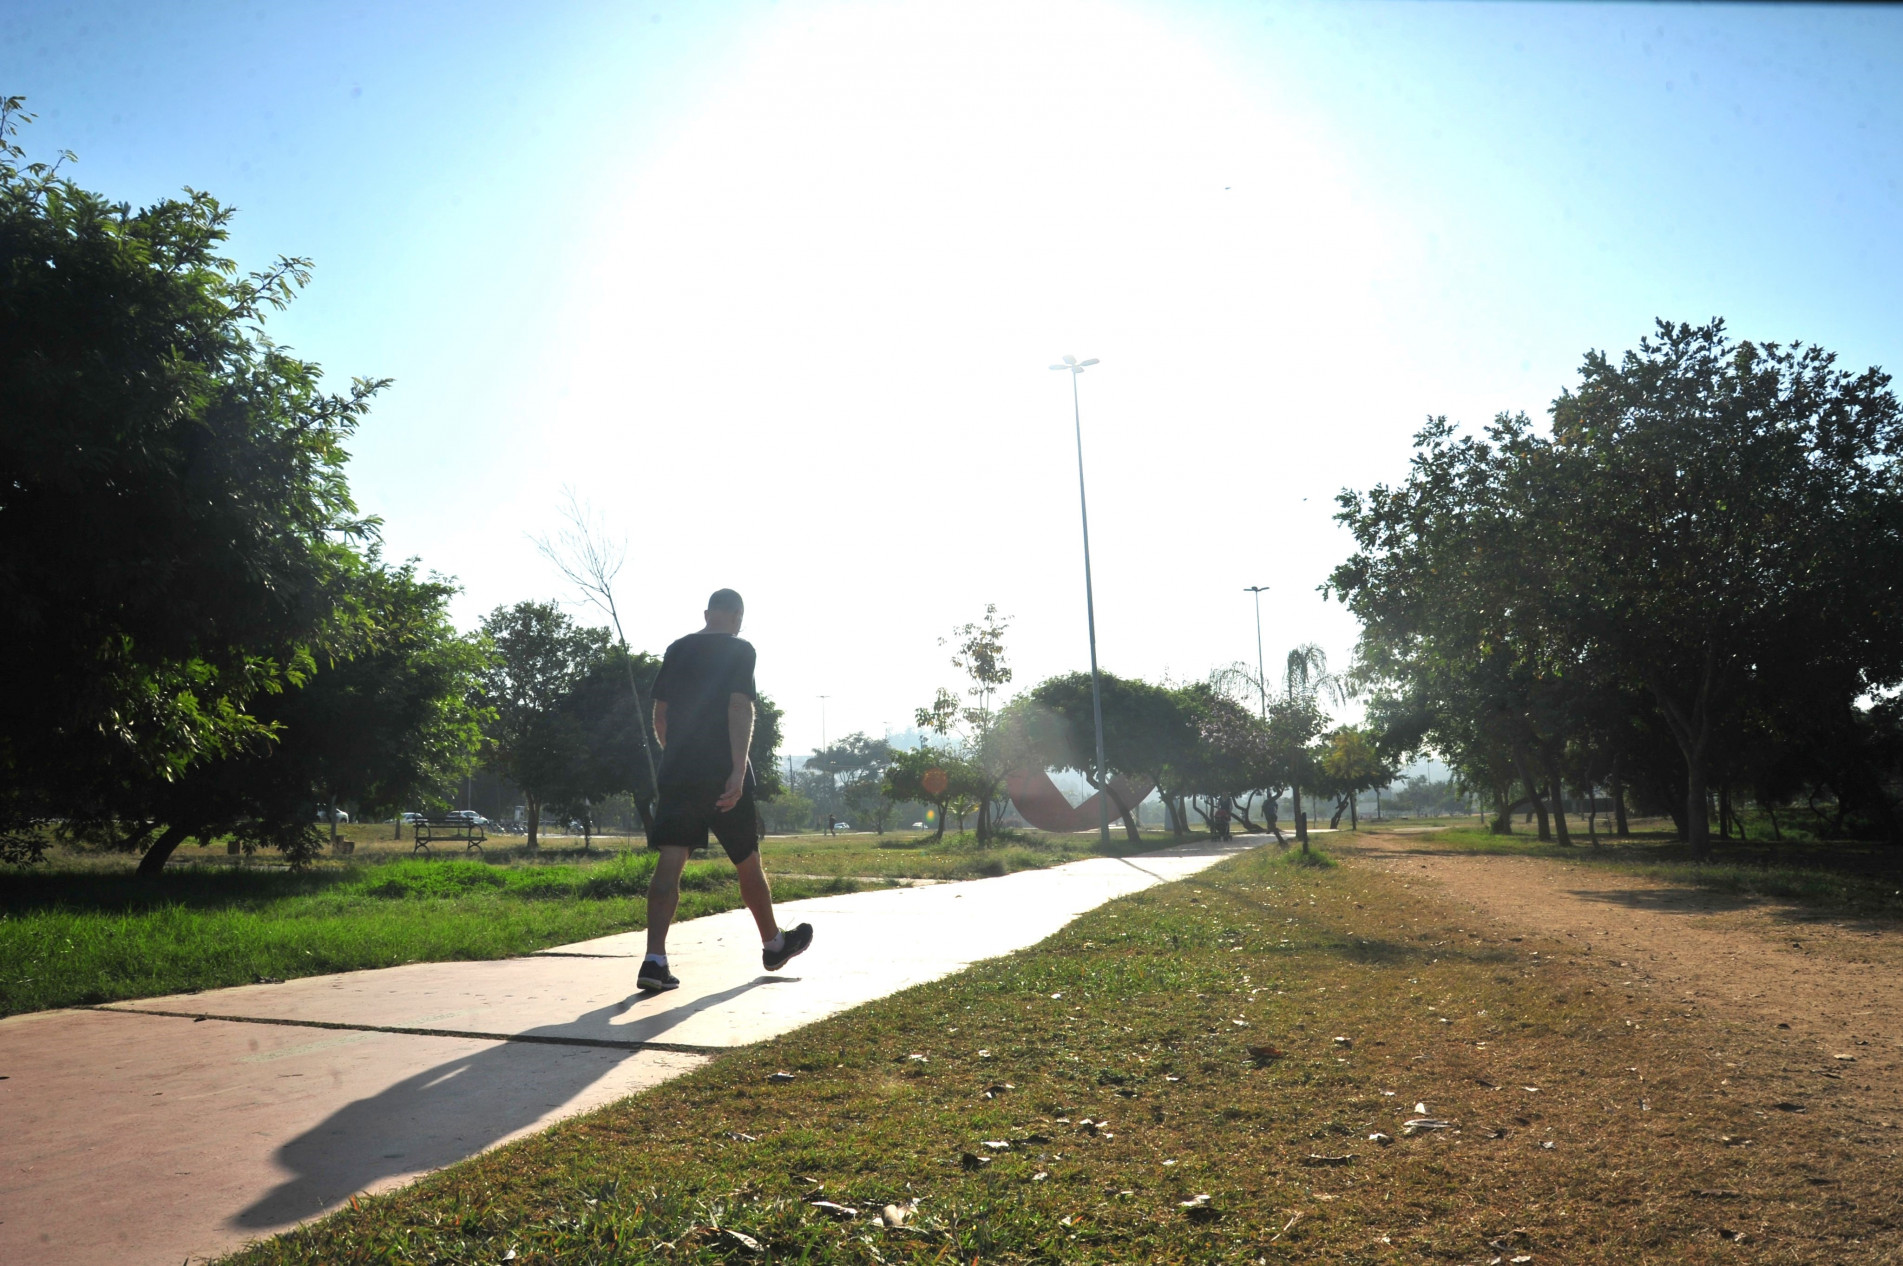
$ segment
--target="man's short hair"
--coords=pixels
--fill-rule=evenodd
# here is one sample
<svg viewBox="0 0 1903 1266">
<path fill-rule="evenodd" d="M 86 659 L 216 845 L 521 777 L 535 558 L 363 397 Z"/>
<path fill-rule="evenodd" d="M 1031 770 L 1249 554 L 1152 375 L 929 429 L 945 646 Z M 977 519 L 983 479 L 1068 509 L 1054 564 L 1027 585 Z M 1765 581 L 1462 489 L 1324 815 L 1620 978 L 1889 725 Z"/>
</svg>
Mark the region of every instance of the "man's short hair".
<svg viewBox="0 0 1903 1266">
<path fill-rule="evenodd" d="M 738 592 L 730 588 L 722 588 L 713 592 L 708 601 L 707 610 L 711 612 L 725 612 L 744 613 L 744 603 Z"/>
</svg>

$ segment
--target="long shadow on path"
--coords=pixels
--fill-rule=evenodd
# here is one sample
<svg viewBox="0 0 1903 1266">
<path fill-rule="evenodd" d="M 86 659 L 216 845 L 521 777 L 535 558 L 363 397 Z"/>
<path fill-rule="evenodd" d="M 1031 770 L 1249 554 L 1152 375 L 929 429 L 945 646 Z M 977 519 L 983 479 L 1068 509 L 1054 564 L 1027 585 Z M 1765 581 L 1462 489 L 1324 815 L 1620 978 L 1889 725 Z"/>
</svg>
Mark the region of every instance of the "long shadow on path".
<svg viewBox="0 0 1903 1266">
<path fill-rule="evenodd" d="M 691 1066 L 694 1057 L 605 1045 L 572 1045 L 575 1033 L 609 1033 L 612 1020 L 639 1006 L 644 996 L 638 995 L 580 1015 L 573 1021 L 538 1027 L 402 1079 L 376 1094 L 348 1104 L 277 1150 L 276 1161 L 294 1175 L 229 1220 L 233 1228 L 272 1232 L 332 1210 L 352 1196 L 388 1179 L 420 1174 L 468 1158 L 557 1111 L 627 1061 L 637 1059 L 656 1064 L 655 1081 Z M 785 978 L 766 976 L 640 1018 L 639 1031 L 662 1033 L 688 1017 Z M 563 1038 L 561 1043 L 537 1042 L 536 1038 Z"/>
</svg>

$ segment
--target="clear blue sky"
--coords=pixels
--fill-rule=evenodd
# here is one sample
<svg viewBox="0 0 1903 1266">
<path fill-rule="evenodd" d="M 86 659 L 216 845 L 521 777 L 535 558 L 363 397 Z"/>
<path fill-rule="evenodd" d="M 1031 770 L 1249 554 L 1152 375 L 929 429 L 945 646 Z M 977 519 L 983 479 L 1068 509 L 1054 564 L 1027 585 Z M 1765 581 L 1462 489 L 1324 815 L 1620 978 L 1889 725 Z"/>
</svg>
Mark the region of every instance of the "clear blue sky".
<svg viewBox="0 0 1903 1266">
<path fill-rule="evenodd" d="M 1330 520 L 1334 490 L 1399 475 L 1420 418 L 1543 410 L 1589 348 L 1627 348 L 1659 317 L 1726 317 L 1740 336 L 1820 341 L 1854 366 L 1902 364 L 1903 10 L 1871 6 L 1055 3 L 574 5 L 12 4 L 0 11 L 0 91 L 26 93 L 41 119 L 22 138 L 36 155 L 72 148 L 82 183 L 135 203 L 198 186 L 241 208 L 233 254 L 252 267 L 281 252 L 314 257 L 317 279 L 275 332 L 332 372 L 397 379 L 356 442 L 353 483 L 396 550 L 461 579 L 465 623 L 498 603 L 563 593 L 531 546 L 566 483 L 643 541 L 624 596 L 637 639 L 655 647 L 690 627 L 708 589 L 730 583 L 748 595 L 764 687 L 786 704 L 795 748 L 818 742 L 818 694 L 830 694 L 828 730 L 897 728 L 949 673 L 935 639 L 994 600 L 1010 615 L 1021 682 L 1084 663 L 1068 391 L 1045 367 L 1066 351 L 1105 362 L 1083 380 L 1103 661 L 1115 671 L 1190 679 L 1256 650 L 1246 584 L 1265 583 L 1268 652 L 1316 639 L 1345 661 L 1354 628 L 1313 592 L 1347 545 Z"/>
</svg>

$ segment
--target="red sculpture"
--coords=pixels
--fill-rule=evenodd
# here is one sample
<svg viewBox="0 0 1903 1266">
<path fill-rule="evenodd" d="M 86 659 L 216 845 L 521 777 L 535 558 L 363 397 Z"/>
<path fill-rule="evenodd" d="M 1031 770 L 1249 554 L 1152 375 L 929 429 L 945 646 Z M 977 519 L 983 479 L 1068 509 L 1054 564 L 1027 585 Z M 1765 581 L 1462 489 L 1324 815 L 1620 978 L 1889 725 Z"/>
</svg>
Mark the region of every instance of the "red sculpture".
<svg viewBox="0 0 1903 1266">
<path fill-rule="evenodd" d="M 1018 771 L 1007 776 L 1007 791 L 1018 812 L 1026 822 L 1037 829 L 1054 832 L 1069 832 L 1095 829 L 1101 824 L 1099 802 L 1105 793 L 1099 792 L 1074 807 L 1043 769 Z M 1110 803 L 1112 820 L 1123 816 L 1119 804 L 1133 812 L 1155 787 L 1154 781 L 1132 782 L 1117 774 L 1109 782 L 1115 794 Z"/>
</svg>

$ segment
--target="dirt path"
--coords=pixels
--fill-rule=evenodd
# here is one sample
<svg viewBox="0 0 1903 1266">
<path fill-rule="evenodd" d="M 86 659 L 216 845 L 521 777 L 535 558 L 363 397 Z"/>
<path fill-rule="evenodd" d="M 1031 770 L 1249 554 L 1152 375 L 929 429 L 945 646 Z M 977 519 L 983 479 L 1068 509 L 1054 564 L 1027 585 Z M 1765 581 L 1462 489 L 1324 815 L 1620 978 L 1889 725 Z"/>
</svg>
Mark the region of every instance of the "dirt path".
<svg viewBox="0 0 1903 1266">
<path fill-rule="evenodd" d="M 1880 1116 L 1894 1116 L 1900 1095 L 1890 1074 L 1903 1062 L 1903 927 L 1824 915 L 1778 901 L 1742 897 L 1629 875 L 1586 864 L 1438 849 L 1430 842 L 1397 832 L 1330 837 L 1329 850 L 1439 894 L 1502 925 L 1508 934 L 1556 937 L 1579 948 L 1575 959 L 1611 987 L 1649 991 L 1652 999 L 1727 1020 L 1759 1025 L 1794 1057 L 1809 1056 L 1852 1097 Z"/>
</svg>

